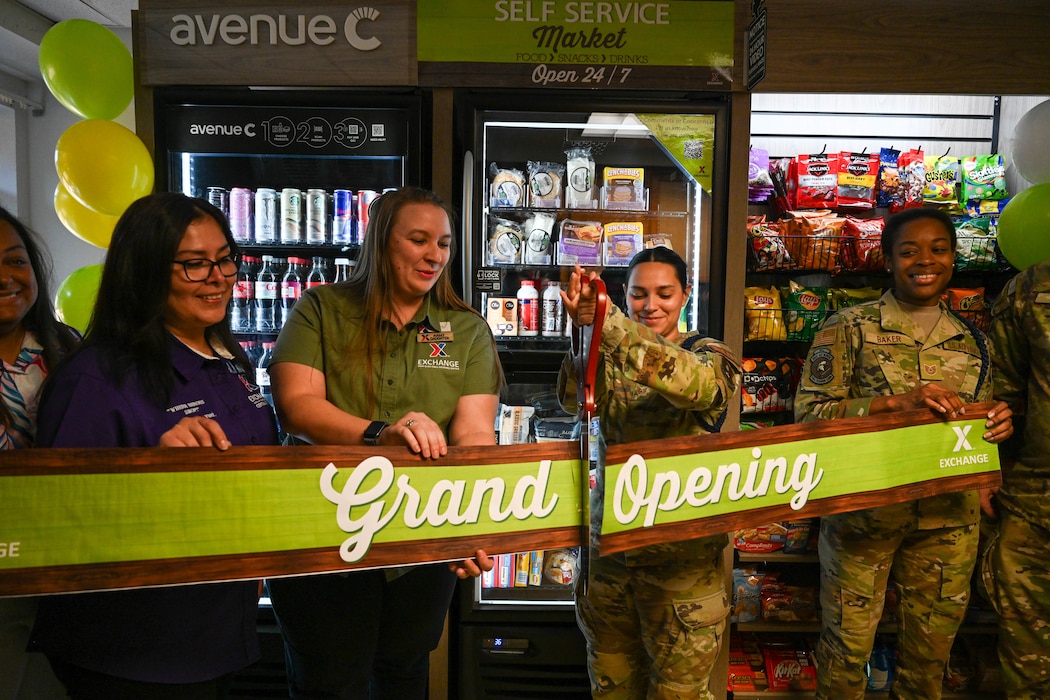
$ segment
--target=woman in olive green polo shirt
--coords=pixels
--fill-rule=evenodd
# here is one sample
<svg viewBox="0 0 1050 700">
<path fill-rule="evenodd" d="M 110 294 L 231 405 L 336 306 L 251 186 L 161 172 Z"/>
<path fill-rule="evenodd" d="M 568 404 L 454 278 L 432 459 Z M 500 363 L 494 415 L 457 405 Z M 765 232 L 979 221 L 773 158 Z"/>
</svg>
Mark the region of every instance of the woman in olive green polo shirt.
<svg viewBox="0 0 1050 700">
<path fill-rule="evenodd" d="M 445 455 L 448 445 L 495 445 L 494 422 L 503 377 L 491 332 L 482 317 L 456 295 L 444 270 L 453 252 L 452 212 L 436 194 L 416 188 L 403 188 L 375 199 L 358 265 L 348 282 L 309 289 L 296 305 L 277 342 L 270 368 L 275 404 L 284 430 L 315 444 L 404 446 L 427 459 Z M 478 576 L 493 563 L 481 550 L 476 559 L 455 564 L 278 579 L 267 582 L 284 638 L 292 697 L 318 697 L 423 699 L 426 693 L 429 652 L 438 645 L 456 577 Z"/>
</svg>

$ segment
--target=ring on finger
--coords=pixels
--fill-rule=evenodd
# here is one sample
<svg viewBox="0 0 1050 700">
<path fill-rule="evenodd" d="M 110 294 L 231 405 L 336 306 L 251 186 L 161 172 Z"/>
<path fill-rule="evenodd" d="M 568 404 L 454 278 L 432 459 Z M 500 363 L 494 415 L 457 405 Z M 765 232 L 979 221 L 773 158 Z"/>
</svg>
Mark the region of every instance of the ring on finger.
<svg viewBox="0 0 1050 700">
<path fill-rule="evenodd" d="M 405 427 L 410 427 L 415 423 L 415 419 L 409 419 L 404 422 Z"/>
</svg>

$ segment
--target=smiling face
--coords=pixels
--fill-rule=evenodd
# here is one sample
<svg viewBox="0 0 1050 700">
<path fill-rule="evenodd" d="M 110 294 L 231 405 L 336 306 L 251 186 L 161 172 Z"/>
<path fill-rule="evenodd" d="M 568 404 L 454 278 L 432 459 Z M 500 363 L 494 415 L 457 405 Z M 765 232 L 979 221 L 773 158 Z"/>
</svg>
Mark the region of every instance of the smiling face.
<svg viewBox="0 0 1050 700">
<path fill-rule="evenodd" d="M 189 346 L 208 352 L 208 347 L 205 336 L 206 329 L 224 319 L 236 277 L 224 277 L 217 266 L 212 267 L 206 280 L 199 282 L 190 281 L 181 265 L 172 264 L 171 286 L 164 310 L 164 322 L 169 331 Z M 211 217 L 201 217 L 188 226 L 174 257 L 178 261 L 202 258 L 217 261 L 230 254 L 230 247 L 219 224 Z"/>
<path fill-rule="evenodd" d="M 390 233 L 387 251 L 392 272 L 393 296 L 395 304 L 405 313 L 414 314 L 423 298 L 434 286 L 449 260 L 452 240 L 451 225 L 447 214 L 441 207 L 423 203 L 411 203 L 403 206 L 397 214 Z"/>
<path fill-rule="evenodd" d="M 894 277 L 895 295 L 900 301 L 917 306 L 936 306 L 941 295 L 951 282 L 955 253 L 949 233 L 939 221 L 932 219 L 918 219 L 904 225 L 894 241 L 887 263 Z"/>
<path fill-rule="evenodd" d="M 0 220 L 0 336 L 22 331 L 22 321 L 37 299 L 38 289 L 36 278 L 26 247 L 20 236 L 8 222 Z"/>
<path fill-rule="evenodd" d="M 689 295 L 689 287 L 683 288 L 672 265 L 660 262 L 643 262 L 634 267 L 625 286 L 629 317 L 636 322 L 646 325 L 655 332 L 671 341 L 675 341 L 679 336 L 678 323 L 681 311 Z"/>
</svg>

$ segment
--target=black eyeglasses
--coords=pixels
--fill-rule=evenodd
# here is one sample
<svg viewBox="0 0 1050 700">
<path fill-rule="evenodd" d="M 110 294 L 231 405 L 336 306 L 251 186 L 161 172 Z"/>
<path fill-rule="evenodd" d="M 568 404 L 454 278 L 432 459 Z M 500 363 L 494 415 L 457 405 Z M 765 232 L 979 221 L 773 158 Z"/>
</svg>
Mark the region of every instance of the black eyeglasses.
<svg viewBox="0 0 1050 700">
<path fill-rule="evenodd" d="M 207 280 L 210 276 L 213 268 L 217 267 L 222 275 L 226 277 L 233 277 L 237 275 L 240 267 L 241 261 L 238 256 L 228 255 L 216 261 L 204 258 L 200 258 L 185 260 L 174 260 L 173 263 L 183 266 L 187 280 L 194 282 L 202 282 Z"/>
</svg>

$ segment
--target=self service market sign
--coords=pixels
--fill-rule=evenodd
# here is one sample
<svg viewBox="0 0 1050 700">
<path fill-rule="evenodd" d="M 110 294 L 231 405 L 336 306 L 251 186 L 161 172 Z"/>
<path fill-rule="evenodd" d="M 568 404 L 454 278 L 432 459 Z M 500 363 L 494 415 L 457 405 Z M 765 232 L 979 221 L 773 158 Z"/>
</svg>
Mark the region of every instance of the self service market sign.
<svg viewBox="0 0 1050 700">
<path fill-rule="evenodd" d="M 420 0 L 417 5 L 419 79 L 421 85 L 479 87 L 535 87 L 589 89 L 660 89 L 727 90 L 732 86 L 734 9 L 733 1 L 668 0 L 663 2 L 587 0 Z"/>
<path fill-rule="evenodd" d="M 317 573 L 462 559 L 481 547 L 491 554 L 570 546 L 588 541 L 581 500 L 583 471 L 576 443 L 540 443 L 496 448 L 451 448 L 445 459 L 423 461 L 398 448 L 276 447 L 106 449 L 29 449 L 6 452 L 0 472 L 0 595 L 27 595 Z M 999 481 L 998 448 L 982 441 L 983 418 L 941 423 L 923 410 L 873 418 L 848 419 L 727 434 L 611 446 L 592 527 L 599 531 L 601 553 L 723 532 L 787 518 L 809 517 L 882 505 L 939 493 L 996 485 Z"/>
</svg>

